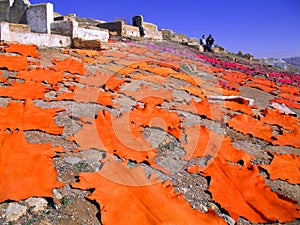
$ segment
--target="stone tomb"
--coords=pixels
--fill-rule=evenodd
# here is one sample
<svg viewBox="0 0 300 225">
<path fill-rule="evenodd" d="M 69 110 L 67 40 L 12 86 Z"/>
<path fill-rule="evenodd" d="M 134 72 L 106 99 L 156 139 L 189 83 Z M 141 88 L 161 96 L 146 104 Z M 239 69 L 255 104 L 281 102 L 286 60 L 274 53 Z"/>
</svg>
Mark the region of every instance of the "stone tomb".
<svg viewBox="0 0 300 225">
<path fill-rule="evenodd" d="M 100 23 L 97 25 L 97 27 L 107 29 L 111 32 L 115 32 L 118 36 L 129 37 L 140 37 L 139 28 L 137 27 L 125 24 L 124 21 L 114 21 L 116 22 L 112 22 Z"/>
<path fill-rule="evenodd" d="M 16 42 L 22 44 L 33 44 L 37 46 L 54 47 L 67 47 L 71 45 L 71 41 L 70 37 L 63 36 L 59 35 L 53 35 L 37 33 L 27 32 L 25 31 L 29 31 L 29 25 L 12 24 L 1 20 L 0 25 L 0 41 L 12 42 Z"/>
<path fill-rule="evenodd" d="M 132 25 L 137 27 L 142 26 L 144 29 L 145 35 L 144 37 L 153 39 L 162 40 L 163 38 L 162 33 L 159 31 L 158 30 L 157 26 L 154 24 L 146 22 L 144 22 L 143 16 L 139 15 L 132 17 Z"/>
<path fill-rule="evenodd" d="M 0 0 L 0 21 L 4 21 L 14 23 L 26 23 L 26 11 L 30 3 L 28 0 Z"/>
<path fill-rule="evenodd" d="M 73 19 L 69 19 L 71 20 L 61 20 L 55 21 L 51 23 L 51 33 L 54 34 L 58 34 L 66 36 L 68 36 L 72 39 L 77 38 L 83 40 L 93 40 L 103 42 L 108 42 L 109 36 L 108 30 L 104 29 L 101 29 L 97 27 L 89 27 L 89 29 L 80 27 L 79 26 L 78 22 Z"/>
<path fill-rule="evenodd" d="M 98 27 L 107 29 L 111 32 L 116 32 L 118 36 L 129 37 L 140 37 L 139 26 L 140 25 L 142 25 L 144 29 L 145 35 L 144 37 L 147 38 L 159 40 L 162 40 L 162 34 L 161 32 L 157 30 L 157 26 L 153 24 L 144 22 L 142 16 L 134 16 L 132 19 L 132 25 L 128 25 L 123 21 L 108 22 L 104 23 L 100 23 L 96 26 Z"/>
<path fill-rule="evenodd" d="M 30 5 L 26 13 L 27 21 L 30 28 L 31 32 L 52 34 L 51 33 L 51 23 L 52 23 L 54 19 L 53 12 L 53 4 L 49 3 L 43 3 L 45 4 L 40 4 Z"/>
<path fill-rule="evenodd" d="M 51 35 L 50 25 L 53 21 L 53 5 L 50 3 L 40 4 L 34 5 L 30 5 L 29 1 L 25 0 L 5 1 L 2 0 L 0 6 L 2 12 L 5 6 L 10 6 L 6 11 L 6 15 L 1 14 L 2 18 L 0 24 L 0 41 L 13 42 L 17 42 L 23 44 L 34 44 L 38 46 L 55 47 L 66 47 L 71 45 L 71 38 L 59 35 Z M 25 22 L 27 24 L 19 24 Z"/>
<path fill-rule="evenodd" d="M 101 42 L 107 42 L 109 37 L 108 30 L 100 30 L 99 28 L 95 27 L 88 29 L 79 27 L 77 22 L 73 20 L 69 21 L 54 21 L 53 4 L 49 3 L 38 4 L 30 5 L 29 1 L 25 0 L 6 1 L 0 0 L 0 10 L 3 14 L 1 12 L 0 37 L 0 41 L 17 42 L 24 44 L 34 44 L 38 46 L 57 47 L 66 47 L 71 46 L 72 39 L 76 38 L 81 41 L 91 40 Z M 22 22 L 27 22 L 24 24 L 19 24 Z M 14 24 L 10 21 L 16 22 Z"/>
</svg>

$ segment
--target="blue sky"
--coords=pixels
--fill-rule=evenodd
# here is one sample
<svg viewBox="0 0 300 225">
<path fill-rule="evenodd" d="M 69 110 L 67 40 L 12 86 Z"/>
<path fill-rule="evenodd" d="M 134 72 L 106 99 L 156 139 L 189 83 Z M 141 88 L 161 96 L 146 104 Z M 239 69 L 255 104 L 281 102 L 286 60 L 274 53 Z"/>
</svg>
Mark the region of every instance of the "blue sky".
<svg viewBox="0 0 300 225">
<path fill-rule="evenodd" d="M 279 58 L 295 56 L 300 56 L 300 0 L 195 0 L 184 1 L 170 0 L 108 0 L 104 1 L 100 0 L 50 0 L 46 1 L 34 0 L 30 0 L 31 4 L 46 2 L 51 2 L 54 6 L 54 10 L 59 13 L 65 15 L 70 13 L 74 13 L 79 17 L 93 18 L 108 21 L 113 21 L 119 18 L 130 21 L 133 16 L 141 14 L 146 22 L 155 23 L 159 28 L 170 29 L 177 33 L 182 33 L 186 34 L 190 37 L 195 37 L 200 38 L 202 34 L 212 34 L 215 39 L 215 43 L 225 48 L 229 51 L 237 53 L 240 49 L 243 53 L 249 53 L 257 57 L 272 57 Z"/>
</svg>

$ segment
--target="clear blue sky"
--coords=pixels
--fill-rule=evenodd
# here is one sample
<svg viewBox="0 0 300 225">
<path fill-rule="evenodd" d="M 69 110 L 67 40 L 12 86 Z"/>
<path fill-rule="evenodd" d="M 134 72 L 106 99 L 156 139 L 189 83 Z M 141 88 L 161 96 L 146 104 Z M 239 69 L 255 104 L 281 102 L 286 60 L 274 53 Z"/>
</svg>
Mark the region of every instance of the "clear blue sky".
<svg viewBox="0 0 300 225">
<path fill-rule="evenodd" d="M 46 2 L 50 2 L 54 4 L 54 10 L 59 13 L 65 15 L 70 13 L 74 13 L 79 17 L 93 18 L 108 21 L 113 21 L 118 18 L 126 19 L 131 22 L 132 17 L 139 14 L 143 15 L 145 21 L 157 24 L 159 28 L 171 29 L 177 33 L 182 33 L 186 34 L 190 37 L 195 37 L 200 38 L 202 34 L 212 34 L 215 38 L 216 44 L 224 47 L 228 50 L 236 53 L 240 50 L 244 53 L 248 53 L 252 54 L 256 57 L 273 57 L 278 58 L 294 56 L 300 56 L 300 0 L 195 0 L 182 1 L 174 0 L 108 0 L 104 1 L 100 0 L 50 0 L 46 1 L 34 0 L 30 0 L 31 4 Z"/>
</svg>

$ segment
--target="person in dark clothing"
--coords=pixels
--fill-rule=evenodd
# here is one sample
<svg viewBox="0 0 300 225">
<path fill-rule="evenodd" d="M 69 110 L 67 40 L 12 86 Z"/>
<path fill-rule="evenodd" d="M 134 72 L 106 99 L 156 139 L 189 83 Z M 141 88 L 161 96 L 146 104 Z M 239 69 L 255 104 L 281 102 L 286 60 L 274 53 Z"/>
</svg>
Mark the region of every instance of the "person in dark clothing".
<svg viewBox="0 0 300 225">
<path fill-rule="evenodd" d="M 211 34 L 207 37 L 206 42 L 207 50 L 210 52 L 212 52 L 212 46 L 214 43 L 214 39 Z"/>
<path fill-rule="evenodd" d="M 141 37 L 145 36 L 144 28 L 141 26 L 139 26 L 139 30 L 140 34 Z"/>
<path fill-rule="evenodd" d="M 202 35 L 201 39 L 200 40 L 200 45 L 203 46 L 204 52 L 205 52 L 207 48 L 206 43 L 205 35 Z"/>
<path fill-rule="evenodd" d="M 132 25 L 138 27 L 139 29 L 140 35 L 141 37 L 145 36 L 144 27 L 143 29 L 142 22 L 142 16 L 136 16 L 134 17 L 133 17 L 132 21 Z"/>
</svg>

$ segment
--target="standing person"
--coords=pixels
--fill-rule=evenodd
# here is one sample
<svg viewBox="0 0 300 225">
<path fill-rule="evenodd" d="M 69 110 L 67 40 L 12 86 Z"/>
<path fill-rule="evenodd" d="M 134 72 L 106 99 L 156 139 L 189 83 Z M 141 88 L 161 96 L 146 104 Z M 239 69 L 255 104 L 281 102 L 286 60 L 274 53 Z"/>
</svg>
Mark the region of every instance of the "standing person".
<svg viewBox="0 0 300 225">
<path fill-rule="evenodd" d="M 134 16 L 132 19 L 132 25 L 137 27 L 139 28 L 140 36 L 142 37 L 146 36 L 145 35 L 144 29 L 142 25 L 143 18 L 140 14 L 139 16 Z"/>
<path fill-rule="evenodd" d="M 204 50 L 204 52 L 205 52 L 207 48 L 205 36 L 206 35 L 202 35 L 202 38 L 200 40 L 200 45 L 203 46 Z"/>
<path fill-rule="evenodd" d="M 206 40 L 206 43 L 207 49 L 210 53 L 212 50 L 212 46 L 214 43 L 214 39 L 211 34 L 210 34 Z"/>
</svg>

